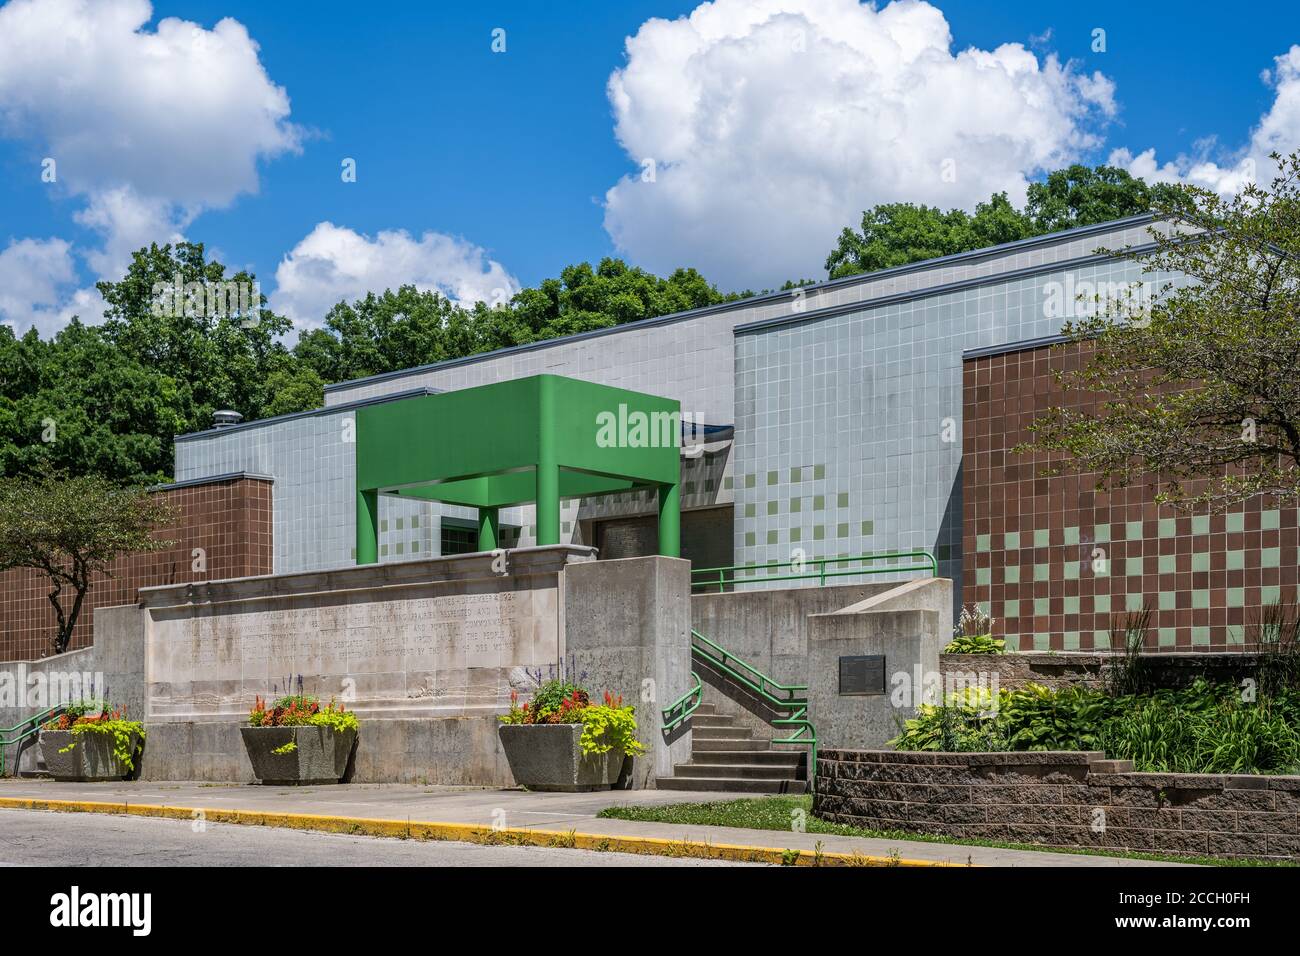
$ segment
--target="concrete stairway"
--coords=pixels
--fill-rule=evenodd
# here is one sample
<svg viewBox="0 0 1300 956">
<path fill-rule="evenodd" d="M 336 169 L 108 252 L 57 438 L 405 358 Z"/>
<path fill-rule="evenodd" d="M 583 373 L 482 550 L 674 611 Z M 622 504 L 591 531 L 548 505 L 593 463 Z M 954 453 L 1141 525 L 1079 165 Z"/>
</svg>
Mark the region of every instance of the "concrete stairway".
<svg viewBox="0 0 1300 956">
<path fill-rule="evenodd" d="M 658 778 L 656 786 L 660 789 L 749 793 L 804 793 L 806 789 L 806 753 L 799 750 L 776 750 L 766 741 L 754 737 L 751 728 L 737 725 L 735 716 L 717 714 L 713 703 L 702 703 L 690 718 L 692 729 L 692 753 L 689 761 L 675 766 L 673 778 Z"/>
</svg>

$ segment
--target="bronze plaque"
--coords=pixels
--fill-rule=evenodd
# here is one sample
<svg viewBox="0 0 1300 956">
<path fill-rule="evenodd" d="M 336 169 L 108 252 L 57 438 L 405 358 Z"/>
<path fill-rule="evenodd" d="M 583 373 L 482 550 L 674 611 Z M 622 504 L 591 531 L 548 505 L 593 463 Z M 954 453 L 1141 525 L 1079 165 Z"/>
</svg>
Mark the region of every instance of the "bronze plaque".
<svg viewBox="0 0 1300 956">
<path fill-rule="evenodd" d="M 866 656 L 840 656 L 839 661 L 839 696 L 885 695 L 885 655 L 868 655 Z"/>
</svg>

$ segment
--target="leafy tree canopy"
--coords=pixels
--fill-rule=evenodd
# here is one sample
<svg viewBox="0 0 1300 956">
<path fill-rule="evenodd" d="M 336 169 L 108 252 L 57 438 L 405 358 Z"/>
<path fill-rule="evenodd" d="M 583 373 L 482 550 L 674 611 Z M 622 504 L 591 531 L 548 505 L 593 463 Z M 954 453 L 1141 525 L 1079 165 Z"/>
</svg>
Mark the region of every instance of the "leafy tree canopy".
<svg viewBox="0 0 1300 956">
<path fill-rule="evenodd" d="M 831 278 L 864 273 L 1005 243 L 1061 230 L 1115 220 L 1149 211 L 1155 198 L 1168 195 L 1170 186 L 1150 186 L 1121 169 L 1107 166 L 1088 167 L 1078 164 L 1051 173 L 1044 182 L 1029 184 L 1025 208 L 1017 211 L 1004 192 L 996 194 L 970 214 L 958 208 L 944 212 L 940 208 L 908 203 L 884 203 L 864 212 L 859 232 L 846 226 L 824 264 Z"/>
<path fill-rule="evenodd" d="M 1193 186 L 1153 198 L 1154 209 L 1181 227 L 1159 237 L 1153 252 L 1118 251 L 1118 255 L 1138 260 L 1147 273 L 1180 274 L 1190 281 L 1160 285 L 1151 296 L 1119 294 L 1084 311 L 1090 314 L 1067 324 L 1066 331 L 1089 352 L 1079 370 L 1058 375 L 1063 387 L 1100 397 L 1099 411 L 1055 407 L 1035 423 L 1033 448 L 1060 454 L 1048 474 L 1070 471 L 1097 472 L 1101 488 L 1121 487 L 1141 481 L 1156 485 L 1162 503 L 1223 510 L 1260 493 L 1290 503 L 1300 498 L 1300 276 L 1300 154 L 1273 157 L 1280 170 L 1270 186 L 1249 185 L 1230 200 Z"/>
<path fill-rule="evenodd" d="M 66 651 L 87 595 L 96 576 L 107 574 L 113 560 L 121 554 L 156 551 L 173 543 L 150 533 L 156 526 L 175 520 L 175 512 L 159 498 L 138 489 L 126 488 L 95 474 L 65 478 L 44 470 L 37 475 L 0 478 L 0 572 L 15 568 L 29 568 L 44 574 L 50 587 L 48 597 L 55 611 L 58 624 L 53 640 L 53 653 Z"/>
</svg>

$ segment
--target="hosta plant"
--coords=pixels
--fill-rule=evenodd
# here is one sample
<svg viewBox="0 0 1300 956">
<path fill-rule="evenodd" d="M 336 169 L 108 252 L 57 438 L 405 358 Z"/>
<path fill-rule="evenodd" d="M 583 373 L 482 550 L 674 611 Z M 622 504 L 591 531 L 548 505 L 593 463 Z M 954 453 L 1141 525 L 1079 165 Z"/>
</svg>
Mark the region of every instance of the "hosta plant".
<svg viewBox="0 0 1300 956">
<path fill-rule="evenodd" d="M 943 651 L 947 653 L 1003 653 L 1006 641 L 992 638 L 993 619 L 975 603 L 964 606 L 953 632 L 953 638 Z"/>
</svg>

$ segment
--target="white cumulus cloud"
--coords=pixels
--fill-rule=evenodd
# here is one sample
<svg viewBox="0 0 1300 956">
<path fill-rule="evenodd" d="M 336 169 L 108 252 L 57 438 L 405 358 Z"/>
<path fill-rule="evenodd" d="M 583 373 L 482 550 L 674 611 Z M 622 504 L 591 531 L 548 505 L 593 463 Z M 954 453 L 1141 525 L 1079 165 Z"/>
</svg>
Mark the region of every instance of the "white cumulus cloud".
<svg viewBox="0 0 1300 956">
<path fill-rule="evenodd" d="M 1000 190 L 1019 203 L 1032 175 L 1070 162 L 1100 142 L 1096 131 L 1115 110 L 1113 82 L 1099 72 L 1087 75 L 1049 55 L 1041 59 L 1019 43 L 955 52 L 943 12 L 925 2 L 899 0 L 880 9 L 851 0 L 716 0 L 677 20 L 649 19 L 626 44 L 627 62 L 607 82 L 618 141 L 639 168 L 605 193 L 605 227 L 618 246 L 637 263 L 659 271 L 690 263 L 724 286 L 769 287 L 787 278 L 818 277 L 841 228 L 857 222 L 863 210 L 878 202 L 902 200 L 969 208 Z"/>
<path fill-rule="evenodd" d="M 174 241 L 201 210 L 228 206 L 240 194 L 257 192 L 259 160 L 300 149 L 301 131 L 289 122 L 290 104 L 285 90 L 271 81 L 259 58 L 259 47 L 242 24 L 226 17 L 211 29 L 171 16 L 148 28 L 153 13 L 149 0 L 12 0 L 0 7 L 0 136 L 23 142 L 31 148 L 34 181 L 44 160 L 53 160 L 54 190 L 86 202 L 75 218 L 102 236 L 104 246 L 87 254 L 87 262 L 99 278 L 119 279 L 133 250 L 150 241 Z"/>
<path fill-rule="evenodd" d="M 42 335 L 48 335 L 66 322 L 61 309 L 66 287 L 75 280 L 75 266 L 69 243 L 59 238 L 40 240 L 28 239 L 12 240 L 0 253 L 0 323 L 11 326 L 18 335 L 24 333 L 34 325 Z"/>
<path fill-rule="evenodd" d="M 319 325 L 330 308 L 340 301 L 351 301 L 366 294 L 408 284 L 427 291 L 436 291 L 466 306 L 481 301 L 493 304 L 509 298 L 521 288 L 517 280 L 499 263 L 489 258 L 484 249 L 457 237 L 429 231 L 416 238 L 404 230 L 379 231 L 373 238 L 329 222 L 321 222 L 284 257 L 276 271 L 276 288 L 270 306 L 302 326 Z"/>
<path fill-rule="evenodd" d="M 1274 68 L 1264 72 L 1261 78 L 1274 89 L 1275 97 L 1272 105 L 1252 131 L 1248 143 L 1236 149 L 1223 150 L 1215 137 L 1201 141 L 1190 155 L 1180 155 L 1164 162 L 1158 161 L 1154 147 L 1135 154 L 1127 148 L 1115 149 L 1110 155 L 1109 162 L 1149 181 L 1162 181 L 1197 185 L 1226 196 L 1237 192 L 1251 181 L 1266 185 L 1276 172 L 1276 166 L 1269 157 L 1274 151 L 1285 156 L 1300 146 L 1300 43 L 1274 59 Z"/>
</svg>

